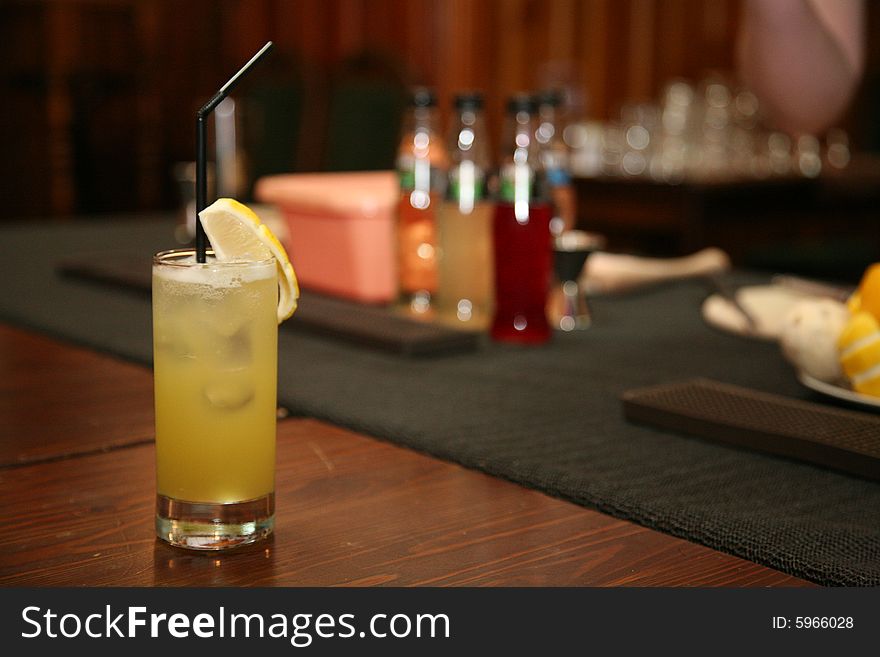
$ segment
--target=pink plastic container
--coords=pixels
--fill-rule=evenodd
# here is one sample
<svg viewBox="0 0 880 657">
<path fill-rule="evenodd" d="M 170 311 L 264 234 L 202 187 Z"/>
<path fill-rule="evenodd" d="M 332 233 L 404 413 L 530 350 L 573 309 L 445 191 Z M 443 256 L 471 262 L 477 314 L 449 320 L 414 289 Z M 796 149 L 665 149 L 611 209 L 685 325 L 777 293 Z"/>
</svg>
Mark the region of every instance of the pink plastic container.
<svg viewBox="0 0 880 657">
<path fill-rule="evenodd" d="M 284 241 L 301 285 L 309 289 L 369 303 L 384 303 L 395 300 L 397 293 L 394 235 L 396 205 L 399 192 L 398 178 L 393 171 L 374 172 L 290 174 L 264 177 L 257 182 L 254 195 L 259 202 L 276 204 L 287 222 L 288 234 Z"/>
</svg>

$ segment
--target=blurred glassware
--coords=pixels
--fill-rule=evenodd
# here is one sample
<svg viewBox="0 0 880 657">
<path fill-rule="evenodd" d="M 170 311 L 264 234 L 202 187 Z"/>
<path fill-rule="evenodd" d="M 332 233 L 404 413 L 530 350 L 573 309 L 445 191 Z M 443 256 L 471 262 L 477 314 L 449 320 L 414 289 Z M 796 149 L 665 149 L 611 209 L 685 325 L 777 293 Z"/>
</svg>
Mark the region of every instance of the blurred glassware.
<svg viewBox="0 0 880 657">
<path fill-rule="evenodd" d="M 207 163 L 207 195 L 210 200 L 220 197 L 243 198 L 247 191 L 248 179 L 244 143 L 243 116 L 240 104 L 237 104 L 233 97 L 228 96 L 215 109 L 212 135 L 213 143 L 213 160 Z M 196 169 L 195 162 L 178 162 L 172 166 L 172 175 L 176 184 L 180 202 L 178 222 L 175 231 L 175 240 L 181 244 L 189 244 L 195 235 L 196 210 L 195 195 Z"/>
<path fill-rule="evenodd" d="M 570 152 L 569 162 L 572 174 L 584 177 L 593 177 L 601 174 L 603 163 L 602 151 L 603 147 L 603 123 L 596 121 L 583 121 L 567 125 L 563 132 L 563 139 Z"/>
<path fill-rule="evenodd" d="M 555 285 L 549 297 L 547 308 L 548 322 L 555 328 L 563 331 L 584 330 L 592 324 L 592 317 L 585 293 L 581 290 L 578 280 L 583 275 L 590 254 L 605 247 L 605 240 L 603 236 L 578 230 L 570 230 L 557 235 L 553 240 Z"/>
<path fill-rule="evenodd" d="M 824 168 L 840 170 L 850 162 L 850 147 L 847 133 L 838 128 L 830 129 L 821 141 L 818 136 L 802 135 L 796 139 L 766 126 L 757 96 L 748 89 L 735 85 L 718 74 L 712 74 L 695 84 L 682 80 L 672 80 L 664 88 L 657 103 L 626 104 L 621 108 L 619 116 L 603 123 L 580 122 L 569 126 L 564 135 L 573 173 L 585 177 L 617 177 L 648 178 L 659 182 L 674 183 L 686 180 L 703 182 L 792 176 L 817 177 Z"/>
<path fill-rule="evenodd" d="M 766 137 L 767 147 L 769 159 L 770 171 L 772 175 L 782 176 L 790 174 L 792 164 L 791 143 L 791 139 L 787 134 L 780 132 L 771 132 Z"/>
<path fill-rule="evenodd" d="M 709 77 L 700 84 L 698 98 L 700 99 L 701 123 L 696 148 L 690 149 L 693 156 L 689 161 L 688 177 L 697 180 L 717 180 L 726 176 L 729 158 L 729 140 L 731 120 L 731 94 L 729 88 L 719 77 Z"/>
<path fill-rule="evenodd" d="M 240 198 L 245 194 L 248 177 L 246 170 L 246 157 L 243 144 L 242 113 L 240 105 L 231 96 L 224 99 L 215 109 L 214 117 L 216 179 L 216 197 Z"/>
<path fill-rule="evenodd" d="M 624 139 L 622 126 L 615 122 L 609 122 L 605 124 L 602 137 L 602 174 L 612 177 L 622 175 L 621 165 L 624 152 Z"/>
<path fill-rule="evenodd" d="M 795 156 L 795 164 L 797 169 L 803 177 L 813 178 L 817 177 L 821 172 L 822 168 L 822 160 L 820 152 L 820 144 L 818 139 L 811 135 L 801 135 L 797 141 Z"/>
<path fill-rule="evenodd" d="M 172 167 L 172 175 L 176 183 L 179 196 L 178 218 L 174 232 L 175 240 L 180 244 L 189 244 L 195 236 L 196 208 L 195 190 L 196 178 L 196 162 L 176 162 Z M 208 198 L 214 198 L 214 166 L 210 161 L 207 165 L 207 176 Z"/>
<path fill-rule="evenodd" d="M 620 164 L 623 175 L 632 176 L 640 176 L 647 172 L 653 156 L 655 137 L 658 133 L 659 111 L 656 106 L 649 104 L 631 104 L 623 107 L 621 111 L 621 118 L 623 134 L 623 152 Z"/>
<path fill-rule="evenodd" d="M 833 128 L 827 132 L 825 137 L 826 143 L 826 161 L 831 168 L 838 169 L 844 169 L 849 163 L 851 157 L 849 139 L 848 135 L 843 129 L 837 128 Z"/>
<path fill-rule="evenodd" d="M 553 207 L 553 217 L 551 221 L 551 233 L 558 234 L 565 230 L 573 229 L 576 222 L 576 197 L 571 181 L 569 150 L 564 141 L 561 117 L 562 111 L 563 96 L 560 91 L 548 90 L 537 94 L 538 118 L 535 136 Z"/>
</svg>

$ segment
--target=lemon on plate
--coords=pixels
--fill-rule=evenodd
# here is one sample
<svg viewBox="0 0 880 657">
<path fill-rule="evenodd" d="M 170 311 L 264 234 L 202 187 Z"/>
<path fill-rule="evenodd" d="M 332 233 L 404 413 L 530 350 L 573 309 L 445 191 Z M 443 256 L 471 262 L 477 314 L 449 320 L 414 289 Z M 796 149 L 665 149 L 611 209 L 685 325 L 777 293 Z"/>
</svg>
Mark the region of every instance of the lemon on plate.
<svg viewBox="0 0 880 657">
<path fill-rule="evenodd" d="M 279 296 L 277 314 L 279 324 L 290 317 L 296 309 L 299 296 L 299 289 L 295 271 L 283 246 L 271 231 L 249 207 L 233 199 L 220 198 L 199 213 L 201 224 L 218 260 L 244 262 L 264 260 L 274 256 L 278 270 Z"/>
<path fill-rule="evenodd" d="M 855 391 L 880 397 L 880 325 L 875 317 L 867 311 L 859 311 L 853 315 L 842 331 L 837 342 L 842 369 L 849 379 Z"/>
<path fill-rule="evenodd" d="M 848 303 L 850 311 L 853 315 L 860 311 L 866 311 L 880 321 L 880 263 L 875 263 L 866 268 L 864 273 L 857 289 L 851 297 Z"/>
</svg>

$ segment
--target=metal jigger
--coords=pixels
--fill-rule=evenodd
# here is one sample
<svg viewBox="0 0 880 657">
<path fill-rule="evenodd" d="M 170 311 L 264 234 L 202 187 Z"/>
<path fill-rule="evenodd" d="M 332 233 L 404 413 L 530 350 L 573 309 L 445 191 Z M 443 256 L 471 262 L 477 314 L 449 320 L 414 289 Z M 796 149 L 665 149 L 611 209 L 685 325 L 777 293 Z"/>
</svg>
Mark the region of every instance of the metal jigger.
<svg viewBox="0 0 880 657">
<path fill-rule="evenodd" d="M 554 254 L 554 268 L 556 283 L 552 289 L 548 305 L 548 320 L 552 326 L 564 331 L 582 330 L 591 326 L 591 313 L 585 296 L 581 291 L 578 281 L 590 253 L 603 248 L 605 240 L 602 236 L 578 230 L 569 230 L 561 233 L 553 238 Z"/>
</svg>

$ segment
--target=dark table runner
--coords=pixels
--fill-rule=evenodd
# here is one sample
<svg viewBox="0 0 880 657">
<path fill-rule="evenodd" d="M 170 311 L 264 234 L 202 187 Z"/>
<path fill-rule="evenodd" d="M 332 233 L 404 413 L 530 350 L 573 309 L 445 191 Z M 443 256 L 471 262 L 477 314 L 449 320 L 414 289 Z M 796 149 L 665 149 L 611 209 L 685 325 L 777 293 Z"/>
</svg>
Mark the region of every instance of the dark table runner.
<svg viewBox="0 0 880 657">
<path fill-rule="evenodd" d="M 838 585 L 880 585 L 880 484 L 813 466 L 629 424 L 622 417 L 620 394 L 629 388 L 700 376 L 794 397 L 810 398 L 797 384 L 775 345 L 746 340 L 709 329 L 698 312 L 707 289 L 699 282 L 685 282 L 619 298 L 597 299 L 594 304 L 595 324 L 588 332 L 557 334 L 551 344 L 533 349 L 489 344 L 475 352 L 429 358 L 406 358 L 287 328 L 279 336 L 279 401 L 294 413 L 312 416 L 433 454 L 819 583 Z M 151 357 L 149 299 L 139 294 L 59 276 L 55 265 L 72 256 L 128 251 L 146 254 L 172 246 L 170 221 L 119 216 L 116 220 L 3 227 L 0 266 L 0 318 L 147 364 Z"/>
</svg>

